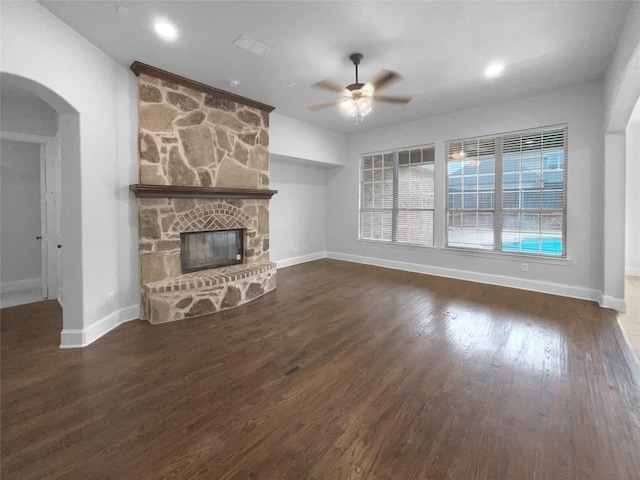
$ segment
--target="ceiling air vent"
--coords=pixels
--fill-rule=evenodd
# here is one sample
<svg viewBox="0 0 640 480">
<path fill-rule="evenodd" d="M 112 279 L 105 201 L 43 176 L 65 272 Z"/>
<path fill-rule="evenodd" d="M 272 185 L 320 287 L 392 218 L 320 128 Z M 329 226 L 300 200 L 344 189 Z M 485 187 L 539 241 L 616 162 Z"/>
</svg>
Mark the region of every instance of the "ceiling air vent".
<svg viewBox="0 0 640 480">
<path fill-rule="evenodd" d="M 239 36 L 233 43 L 233 44 L 241 48 L 249 51 L 257 55 L 260 55 L 271 50 L 269 48 L 244 35 Z"/>
</svg>

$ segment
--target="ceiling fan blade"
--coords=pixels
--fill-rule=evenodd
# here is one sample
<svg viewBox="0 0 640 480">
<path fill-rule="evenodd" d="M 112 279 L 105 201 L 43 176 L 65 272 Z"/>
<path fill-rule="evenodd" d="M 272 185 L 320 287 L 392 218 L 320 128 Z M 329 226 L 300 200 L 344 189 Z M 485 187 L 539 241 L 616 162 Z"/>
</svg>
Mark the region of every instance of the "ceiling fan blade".
<svg viewBox="0 0 640 480">
<path fill-rule="evenodd" d="M 376 91 L 377 90 L 389 87 L 389 86 L 402 78 L 398 73 L 392 71 L 386 70 L 382 70 L 378 75 L 371 83 Z"/>
<path fill-rule="evenodd" d="M 374 101 L 385 103 L 406 104 L 413 98 L 409 96 L 395 96 L 379 95 L 375 95 L 372 97 Z"/>
<path fill-rule="evenodd" d="M 311 85 L 312 87 L 320 89 L 338 93 L 342 93 L 345 89 L 344 87 L 335 82 L 331 80 L 323 80 Z"/>
<path fill-rule="evenodd" d="M 312 105 L 307 107 L 308 109 L 309 110 L 314 112 L 325 108 L 337 105 L 342 101 L 342 99 L 338 99 L 333 101 L 319 104 Z"/>
</svg>

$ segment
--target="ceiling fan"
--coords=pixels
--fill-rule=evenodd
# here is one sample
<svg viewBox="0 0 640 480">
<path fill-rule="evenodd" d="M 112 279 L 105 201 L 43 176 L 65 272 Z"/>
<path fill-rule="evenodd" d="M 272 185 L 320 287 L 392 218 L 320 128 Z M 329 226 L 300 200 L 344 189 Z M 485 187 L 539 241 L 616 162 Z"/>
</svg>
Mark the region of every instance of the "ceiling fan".
<svg viewBox="0 0 640 480">
<path fill-rule="evenodd" d="M 341 97 L 334 101 L 308 106 L 309 111 L 315 111 L 338 104 L 342 112 L 348 116 L 356 118 L 356 124 L 362 121 L 364 116 L 371 111 L 373 102 L 380 102 L 398 104 L 407 104 L 412 98 L 408 96 L 400 96 L 378 95 L 378 91 L 388 87 L 402 78 L 398 73 L 387 70 L 381 71 L 375 79 L 367 83 L 359 83 L 358 67 L 364 56 L 360 53 L 354 53 L 349 57 L 355 67 L 355 83 L 343 87 L 331 80 L 323 80 L 312 85 L 312 87 L 333 92 L 340 93 Z"/>
</svg>

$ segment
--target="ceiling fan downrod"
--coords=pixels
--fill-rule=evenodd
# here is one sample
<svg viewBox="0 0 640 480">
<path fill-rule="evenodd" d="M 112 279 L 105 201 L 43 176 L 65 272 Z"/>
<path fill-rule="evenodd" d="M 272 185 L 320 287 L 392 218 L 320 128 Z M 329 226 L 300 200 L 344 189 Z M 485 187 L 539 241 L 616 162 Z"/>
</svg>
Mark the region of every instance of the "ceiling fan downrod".
<svg viewBox="0 0 640 480">
<path fill-rule="evenodd" d="M 359 53 L 352 53 L 349 58 L 353 63 L 355 67 L 355 75 L 356 79 L 355 83 L 359 85 L 359 76 L 358 67 L 360 62 L 363 58 L 363 54 Z"/>
</svg>

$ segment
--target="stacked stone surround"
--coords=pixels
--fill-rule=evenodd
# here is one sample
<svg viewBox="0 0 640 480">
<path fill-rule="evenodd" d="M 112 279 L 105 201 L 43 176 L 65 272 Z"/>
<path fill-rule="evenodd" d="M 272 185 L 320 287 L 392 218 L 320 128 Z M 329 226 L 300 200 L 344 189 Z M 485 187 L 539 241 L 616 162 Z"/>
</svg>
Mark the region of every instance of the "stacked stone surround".
<svg viewBox="0 0 640 480">
<path fill-rule="evenodd" d="M 268 135 L 269 117 L 267 112 L 214 96 L 143 74 L 139 78 L 139 151 L 140 183 L 151 185 L 172 185 L 243 188 L 269 188 Z"/>
<path fill-rule="evenodd" d="M 213 313 L 246 303 L 274 289 L 276 285 L 275 264 L 269 261 L 269 200 L 253 198 L 138 198 L 139 256 L 141 291 L 141 318 L 153 323 L 160 323 Z M 175 82 L 139 73 L 139 184 L 148 185 L 267 190 L 269 185 L 268 140 L 268 111 L 224 98 Z M 182 274 L 180 259 L 180 233 L 232 229 L 244 229 L 244 264 Z"/>
</svg>

